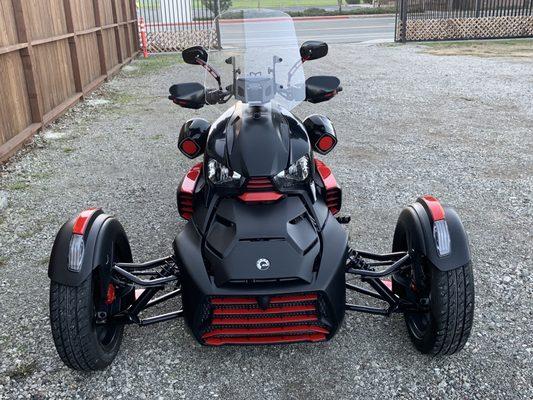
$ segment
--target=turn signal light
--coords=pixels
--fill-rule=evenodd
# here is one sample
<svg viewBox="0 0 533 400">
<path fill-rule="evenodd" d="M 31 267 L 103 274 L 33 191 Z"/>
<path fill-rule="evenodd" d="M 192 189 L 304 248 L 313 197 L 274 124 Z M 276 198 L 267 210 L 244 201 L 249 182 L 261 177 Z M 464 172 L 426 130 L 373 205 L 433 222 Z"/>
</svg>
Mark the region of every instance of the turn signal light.
<svg viewBox="0 0 533 400">
<path fill-rule="evenodd" d="M 204 152 L 206 146 L 207 138 L 210 128 L 210 124 L 207 120 L 200 118 L 194 118 L 184 123 L 181 129 L 178 141 L 178 149 L 187 157 L 193 159 L 200 155 Z"/>
<path fill-rule="evenodd" d="M 200 150 L 200 148 L 193 140 L 188 138 L 188 139 L 183 140 L 178 146 L 181 152 L 188 157 L 193 158 L 197 156 Z"/>
<path fill-rule="evenodd" d="M 321 115 L 315 114 L 306 118 L 303 123 L 305 127 L 312 146 L 316 152 L 324 155 L 330 152 L 334 148 L 337 143 L 336 132 L 330 120 L 326 117 Z"/>
<path fill-rule="evenodd" d="M 336 140 L 334 137 L 327 135 L 323 135 L 319 140 L 316 145 L 321 152 L 326 153 L 332 150 L 336 144 Z"/>
</svg>

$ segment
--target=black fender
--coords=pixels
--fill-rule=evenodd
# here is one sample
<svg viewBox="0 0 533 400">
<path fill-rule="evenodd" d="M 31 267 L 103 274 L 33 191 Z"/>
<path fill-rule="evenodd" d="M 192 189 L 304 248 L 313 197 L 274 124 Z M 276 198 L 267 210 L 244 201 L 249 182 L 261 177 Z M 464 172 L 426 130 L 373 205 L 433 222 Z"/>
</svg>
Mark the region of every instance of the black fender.
<svg viewBox="0 0 533 400">
<path fill-rule="evenodd" d="M 416 202 L 402 210 L 398 219 L 394 235 L 393 244 L 393 252 L 400 251 L 414 251 L 427 257 L 434 266 L 442 271 L 449 271 L 467 264 L 471 260 L 468 238 L 462 223 L 458 215 L 454 209 L 450 207 L 443 207 L 445 216 L 445 220 L 448 227 L 451 245 L 451 249 L 450 253 L 444 256 L 439 256 L 433 234 L 433 227 L 430 213 L 426 209 L 421 202 Z"/>
<path fill-rule="evenodd" d="M 122 262 L 132 262 L 131 248 L 123 227 L 114 217 L 97 211 L 88 221 L 84 229 L 83 237 L 84 241 L 84 250 L 80 272 L 74 272 L 68 269 L 69 249 L 77 217 L 65 223 L 60 229 L 55 239 L 50 258 L 48 273 L 49 278 L 54 282 L 69 286 L 79 286 L 98 266 L 103 287 L 107 287 L 111 278 L 112 259 Z"/>
</svg>

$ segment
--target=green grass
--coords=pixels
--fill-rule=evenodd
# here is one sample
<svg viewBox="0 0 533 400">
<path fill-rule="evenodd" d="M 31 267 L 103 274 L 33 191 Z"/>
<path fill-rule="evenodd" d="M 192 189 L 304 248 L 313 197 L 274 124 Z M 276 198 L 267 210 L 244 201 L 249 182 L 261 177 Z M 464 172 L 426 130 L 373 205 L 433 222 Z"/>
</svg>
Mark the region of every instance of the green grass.
<svg viewBox="0 0 533 400">
<path fill-rule="evenodd" d="M 64 147 L 62 150 L 65 154 L 69 154 L 75 151 L 75 149 L 71 147 Z"/>
<path fill-rule="evenodd" d="M 350 15 L 364 15 L 387 14 L 392 14 L 396 12 L 395 7 L 381 7 L 377 8 L 350 8 L 352 9 L 343 8 L 341 13 L 337 10 L 328 11 L 320 8 L 309 8 L 302 11 L 288 11 L 287 13 L 292 17 L 325 16 Z"/>
<path fill-rule="evenodd" d="M 337 6 L 338 4 L 337 0 L 233 0 L 232 4 L 232 8 L 238 9 L 243 8 L 257 8 L 258 6 L 262 8 L 280 8 L 297 6 L 304 7 L 316 7 Z"/>
<path fill-rule="evenodd" d="M 141 57 L 138 58 L 131 63 L 132 68 L 133 67 L 137 69 L 127 72 L 126 75 L 132 77 L 140 77 L 146 75 L 152 74 L 175 65 L 183 63 L 181 55 L 177 54 L 159 54 L 157 55 L 151 55 L 145 59 Z"/>
<path fill-rule="evenodd" d="M 20 181 L 18 182 L 16 182 L 8 186 L 8 189 L 11 190 L 24 190 L 28 188 L 29 186 L 28 182 Z"/>
<path fill-rule="evenodd" d="M 19 364 L 19 365 L 12 370 L 7 372 L 7 374 L 11 379 L 16 380 L 23 379 L 33 374 L 37 369 L 37 364 L 35 360 L 32 360 L 32 361 Z"/>
</svg>

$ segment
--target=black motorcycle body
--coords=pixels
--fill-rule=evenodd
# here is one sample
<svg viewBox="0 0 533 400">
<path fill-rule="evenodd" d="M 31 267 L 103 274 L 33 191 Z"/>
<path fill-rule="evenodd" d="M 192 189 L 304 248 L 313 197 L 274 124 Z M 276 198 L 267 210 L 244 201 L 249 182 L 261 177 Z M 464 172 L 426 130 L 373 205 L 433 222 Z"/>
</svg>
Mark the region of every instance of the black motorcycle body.
<svg viewBox="0 0 533 400">
<path fill-rule="evenodd" d="M 233 98 L 237 101 L 212 123 L 200 117 L 184 122 L 177 142 L 179 150 L 188 158 L 204 157 L 187 172 L 177 187 L 178 213 L 188 222 L 174 240 L 172 255 L 143 263 L 133 263 L 129 241 L 120 222 L 96 208 L 86 210 L 63 225 L 57 234 L 50 259 L 50 318 L 54 341 L 61 359 L 72 369 L 93 370 L 106 368 L 117 356 L 125 324 L 149 325 L 182 317 L 194 336 L 202 345 L 250 345 L 329 341 L 338 331 L 347 310 L 386 316 L 402 312 L 412 344 L 424 354 L 454 354 L 464 346 L 472 328 L 474 301 L 473 276 L 467 235 L 457 213 L 427 194 L 403 209 L 396 225 L 391 253 L 381 254 L 352 249 L 348 242 L 349 216 L 339 216 L 342 206 L 342 191 L 329 166 L 316 156 L 329 154 L 339 142 L 333 124 L 325 115 L 313 114 L 302 120 L 291 111 L 302 101 L 316 104 L 331 100 L 343 89 L 335 76 L 313 76 L 305 79 L 301 72 L 302 64 L 328 55 L 328 45 L 319 41 L 307 41 L 295 51 L 294 28 L 287 15 L 276 11 L 250 10 L 250 26 L 243 23 L 249 53 L 243 56 L 231 48 L 223 63 L 232 66 L 232 83 L 223 89 L 221 76 L 210 62 L 209 53 L 199 45 L 183 51 L 183 61 L 201 67 L 218 83 L 214 90 L 196 82 L 175 84 L 169 90 L 169 99 L 181 107 L 198 110 L 207 105 L 224 104 Z M 160 315 L 142 317 L 143 311 L 179 296 L 182 308 Z M 346 290 L 381 301 L 385 306 L 346 303 Z M 266 56 L 264 32 L 273 31 L 272 40 L 278 40 Z M 346 281 L 346 275 L 358 278 L 369 289 Z M 262 23 L 266 30 L 256 29 Z"/>
</svg>

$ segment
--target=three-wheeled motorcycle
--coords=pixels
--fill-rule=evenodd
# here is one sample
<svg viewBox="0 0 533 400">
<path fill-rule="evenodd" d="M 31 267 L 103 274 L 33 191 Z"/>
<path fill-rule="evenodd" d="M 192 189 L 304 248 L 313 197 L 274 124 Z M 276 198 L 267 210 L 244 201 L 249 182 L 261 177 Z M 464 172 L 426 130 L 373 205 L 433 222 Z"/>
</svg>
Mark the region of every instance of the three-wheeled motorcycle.
<svg viewBox="0 0 533 400">
<path fill-rule="evenodd" d="M 419 351 L 436 355 L 456 353 L 466 344 L 473 322 L 474 284 L 467 236 L 456 211 L 426 194 L 401 211 L 393 236 L 391 253 L 378 254 L 350 247 L 346 227 L 351 218 L 340 215 L 343 193 L 329 166 L 316 156 L 331 153 L 339 139 L 331 121 L 323 114 L 313 114 L 301 120 L 290 111 L 303 101 L 318 104 L 332 99 L 342 90 L 339 79 L 333 76 L 304 76 L 303 64 L 327 56 L 328 44 L 320 41 L 306 41 L 299 47 L 291 17 L 279 11 L 250 10 L 219 16 L 214 26 L 208 51 L 199 45 L 182 51 L 183 60 L 205 73 L 205 83 L 182 83 L 171 86 L 169 99 L 181 107 L 193 109 L 235 101 L 215 122 L 193 117 L 182 125 L 177 146 L 187 158 L 204 157 L 185 174 L 177 189 L 177 209 L 186 224 L 173 243 L 172 255 L 141 263 L 134 263 L 128 239 L 119 220 L 97 208 L 86 209 L 63 225 L 56 236 L 50 259 L 50 318 L 54 342 L 61 359 L 71 368 L 82 370 L 104 369 L 113 361 L 119 349 L 125 324 L 146 325 L 183 318 L 194 338 L 204 345 L 252 345 L 327 341 L 338 332 L 347 310 L 386 316 L 399 312 L 404 316 L 409 336 Z M 161 315 L 145 317 L 143 311 L 180 296 L 182 307 Z M 346 303 L 346 290 L 383 302 L 384 306 Z M 356 276 L 362 284 L 347 283 L 346 276 Z"/>
</svg>

